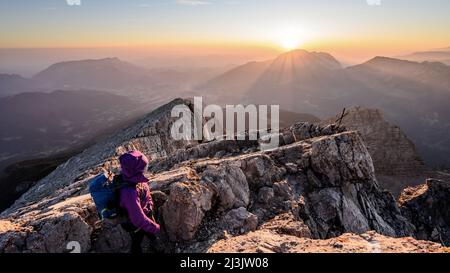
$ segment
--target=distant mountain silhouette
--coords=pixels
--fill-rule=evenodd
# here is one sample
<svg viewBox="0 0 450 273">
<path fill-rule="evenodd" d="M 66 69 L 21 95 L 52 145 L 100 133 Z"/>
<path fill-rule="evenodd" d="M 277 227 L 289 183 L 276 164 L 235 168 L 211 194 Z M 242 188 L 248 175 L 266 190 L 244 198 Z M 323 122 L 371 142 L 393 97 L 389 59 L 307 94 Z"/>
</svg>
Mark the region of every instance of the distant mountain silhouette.
<svg viewBox="0 0 450 273">
<path fill-rule="evenodd" d="M 425 62 L 420 63 L 377 57 L 364 64 L 348 68 L 353 79 L 365 83 L 366 88 L 360 92 L 373 95 L 371 101 L 365 101 L 365 105 L 383 109 L 386 113 L 386 117 L 397 123 L 415 143 L 418 149 L 427 162 L 435 164 L 443 164 L 450 165 L 448 154 L 450 150 L 450 137 L 448 133 L 448 128 L 450 124 L 450 81 L 450 67 L 442 64 Z"/>
<path fill-rule="evenodd" d="M 4 96 L 13 95 L 22 92 L 30 91 L 31 86 L 31 82 L 27 79 L 20 76 L 21 75 L 9 74 L 0 74 L 0 97 Z"/>
<path fill-rule="evenodd" d="M 55 63 L 32 78 L 36 86 L 47 89 L 76 89 L 85 88 L 113 90 L 118 90 L 132 86 L 146 85 L 151 79 L 148 71 L 144 69 L 127 62 L 122 61 L 117 58 L 108 58 L 96 60 L 84 60 Z"/>
<path fill-rule="evenodd" d="M 106 58 L 104 59 L 97 59 L 66 61 L 53 64 L 30 79 L 26 79 L 17 75 L 12 75 L 0 74 L 0 97 L 10 95 L 26 92 L 51 92 L 55 90 L 76 90 L 85 89 L 109 91 L 119 95 L 125 95 L 137 101 L 144 101 L 159 104 L 165 103 L 174 97 L 189 90 L 192 86 L 204 81 L 215 75 L 225 71 L 221 69 L 209 70 L 202 69 L 182 70 L 178 70 L 171 68 L 158 68 L 146 69 L 125 61 L 115 58 Z"/>
<path fill-rule="evenodd" d="M 105 132 L 110 132 L 124 123 L 148 109 L 140 109 L 138 104 L 125 97 L 101 91 L 88 90 L 84 91 L 57 91 L 49 93 L 25 93 L 0 99 L 0 169 L 17 159 L 24 158 L 28 159 L 49 154 L 76 147 L 92 140 Z"/>
<path fill-rule="evenodd" d="M 287 93 L 286 89 L 290 89 L 298 85 L 298 82 L 314 80 L 314 83 L 318 83 L 316 77 L 328 77 L 329 74 L 341 69 L 341 66 L 337 60 L 329 54 L 320 52 L 309 52 L 305 50 L 296 50 L 279 55 L 276 59 L 265 61 L 248 63 L 233 69 L 201 86 L 200 89 L 205 90 L 207 95 L 220 102 L 226 102 L 238 99 L 242 99 L 247 102 L 256 104 L 260 103 L 259 98 L 267 103 L 266 98 L 271 96 L 272 91 Z M 285 99 L 287 94 L 284 94 L 280 99 Z M 299 110 L 289 107 L 285 107 L 290 110 Z"/>
<path fill-rule="evenodd" d="M 241 98 L 261 76 L 270 65 L 272 61 L 266 61 L 262 62 L 251 62 L 237 67 L 230 70 L 225 73 L 214 78 L 199 87 L 198 93 L 207 95 L 207 98 L 214 102 L 231 102 Z"/>
<path fill-rule="evenodd" d="M 342 69 L 338 63 L 330 54 L 295 50 L 281 55 L 273 60 L 246 64 L 229 71 L 201 86 L 202 93 L 206 94 L 210 101 L 215 103 L 278 104 L 285 110 L 312 114 L 322 119 L 332 115 L 346 107 L 361 105 L 359 106 L 382 109 L 388 120 L 400 126 L 415 143 L 422 156 L 430 163 L 450 165 L 450 160 L 447 155 L 450 151 L 450 137 L 447 132 L 450 121 L 450 67 L 441 63 L 431 62 L 420 63 L 383 57 L 376 57 L 362 64 Z"/>
<path fill-rule="evenodd" d="M 406 60 L 421 62 L 425 61 L 440 62 L 441 62 L 447 65 L 450 65 L 450 47 L 446 47 L 448 48 L 444 48 L 430 51 L 414 52 L 414 53 L 398 57 L 398 58 Z"/>
<path fill-rule="evenodd" d="M 221 69 L 211 70 L 203 69 L 181 70 L 169 68 L 155 68 L 149 69 L 143 68 L 117 58 L 106 58 L 104 59 L 99 59 L 68 61 L 56 63 L 43 70 L 30 79 L 24 78 L 18 75 L 14 75 L 0 74 L 0 97 L 27 92 L 51 92 L 55 90 L 99 90 L 108 91 L 120 95 L 125 95 L 136 101 L 143 101 L 157 105 L 165 103 L 174 97 L 186 92 L 192 88 L 192 86 L 204 81 L 224 71 Z"/>
<path fill-rule="evenodd" d="M 446 90 L 450 89 L 450 67 L 439 62 L 423 62 L 421 63 L 384 57 L 375 57 L 367 62 L 350 68 L 348 70 L 371 74 L 371 76 L 382 75 L 388 74 L 396 77 L 414 80 L 419 83 L 422 84 L 430 85 L 437 88 L 442 88 Z"/>
</svg>

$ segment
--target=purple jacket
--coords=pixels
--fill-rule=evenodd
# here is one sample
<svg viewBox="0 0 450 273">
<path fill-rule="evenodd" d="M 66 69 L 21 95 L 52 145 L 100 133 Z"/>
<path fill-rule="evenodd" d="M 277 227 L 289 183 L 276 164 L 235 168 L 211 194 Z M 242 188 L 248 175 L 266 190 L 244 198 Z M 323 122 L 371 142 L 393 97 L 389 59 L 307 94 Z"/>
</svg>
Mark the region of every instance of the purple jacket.
<svg viewBox="0 0 450 273">
<path fill-rule="evenodd" d="M 160 226 L 155 222 L 151 219 L 151 212 L 153 208 L 153 203 L 148 184 L 145 182 L 136 183 L 136 187 L 125 187 L 120 190 L 120 206 L 128 211 L 128 216 L 132 224 L 136 227 L 148 233 L 154 234 L 160 232 Z"/>
</svg>

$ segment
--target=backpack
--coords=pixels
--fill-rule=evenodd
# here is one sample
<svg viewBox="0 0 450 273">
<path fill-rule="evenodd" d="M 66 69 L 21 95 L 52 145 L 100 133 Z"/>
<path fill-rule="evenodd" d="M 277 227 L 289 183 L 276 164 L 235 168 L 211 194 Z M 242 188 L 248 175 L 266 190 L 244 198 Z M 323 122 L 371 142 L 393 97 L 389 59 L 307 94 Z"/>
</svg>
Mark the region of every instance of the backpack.
<svg viewBox="0 0 450 273">
<path fill-rule="evenodd" d="M 122 210 L 120 207 L 120 189 L 124 187 L 131 186 L 129 183 L 124 182 L 120 175 L 116 175 L 112 180 L 108 178 L 105 174 L 100 174 L 91 179 L 89 183 L 89 190 L 90 194 L 93 199 L 99 216 L 101 220 L 110 219 L 114 219 L 120 214 Z"/>
</svg>

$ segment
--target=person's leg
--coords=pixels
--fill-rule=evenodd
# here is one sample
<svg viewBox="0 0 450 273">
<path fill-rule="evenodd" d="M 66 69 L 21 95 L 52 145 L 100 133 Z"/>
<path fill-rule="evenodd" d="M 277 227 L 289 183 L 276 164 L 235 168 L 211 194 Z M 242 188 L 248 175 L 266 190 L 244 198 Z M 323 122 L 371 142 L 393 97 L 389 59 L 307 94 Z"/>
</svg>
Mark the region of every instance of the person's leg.
<svg viewBox="0 0 450 273">
<path fill-rule="evenodd" d="M 136 232 L 130 232 L 132 241 L 131 246 L 131 253 L 134 254 L 141 254 L 142 252 L 142 247 L 141 245 L 145 234 L 143 231 L 140 231 Z"/>
<path fill-rule="evenodd" d="M 160 252 L 156 246 L 157 240 L 155 235 L 150 233 L 146 233 L 146 235 L 149 241 L 149 245 L 150 251 L 152 251 L 154 253 L 158 253 Z"/>
<path fill-rule="evenodd" d="M 131 248 L 130 252 L 133 253 L 137 254 L 142 253 L 142 249 L 141 245 L 145 234 L 142 230 L 140 230 L 136 232 L 137 228 L 129 222 L 126 222 L 121 224 L 122 228 L 130 234 L 131 240 Z"/>
</svg>

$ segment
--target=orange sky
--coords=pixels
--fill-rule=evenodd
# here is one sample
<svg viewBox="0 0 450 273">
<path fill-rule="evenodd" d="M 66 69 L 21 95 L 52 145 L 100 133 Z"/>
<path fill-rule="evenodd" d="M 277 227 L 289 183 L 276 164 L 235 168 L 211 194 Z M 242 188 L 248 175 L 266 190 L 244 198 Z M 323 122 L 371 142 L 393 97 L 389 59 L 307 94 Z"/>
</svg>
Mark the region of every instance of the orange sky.
<svg viewBox="0 0 450 273">
<path fill-rule="evenodd" d="M 246 56 L 248 60 L 269 58 L 295 47 L 328 52 L 345 62 L 355 63 L 364 61 L 378 55 L 397 56 L 419 51 L 450 46 L 450 15 L 450 0 L 408 0 L 382 1 L 380 6 L 369 6 L 366 0 L 312 1 L 300 0 L 265 0 L 263 4 L 261 0 L 232 1 L 228 0 L 191 0 L 187 1 L 149 0 L 107 1 L 96 0 L 82 1 L 80 6 L 70 6 L 63 0 L 43 0 L 39 1 L 0 1 L 0 48 L 77 48 L 108 47 L 107 52 L 118 52 L 131 58 L 141 58 L 147 55 L 167 55 L 171 56 L 228 54 Z"/>
</svg>

